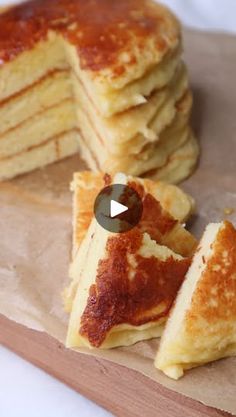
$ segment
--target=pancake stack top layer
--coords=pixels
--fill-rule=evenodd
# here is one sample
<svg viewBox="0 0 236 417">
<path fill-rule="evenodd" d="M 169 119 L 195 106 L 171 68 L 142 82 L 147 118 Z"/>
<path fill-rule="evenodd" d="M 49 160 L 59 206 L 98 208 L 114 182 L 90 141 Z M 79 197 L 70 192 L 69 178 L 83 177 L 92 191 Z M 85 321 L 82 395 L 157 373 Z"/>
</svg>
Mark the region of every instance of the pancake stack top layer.
<svg viewBox="0 0 236 417">
<path fill-rule="evenodd" d="M 115 3 L 108 0 L 50 0 L 35 0 L 12 8 L 0 16 L 0 115 L 1 119 L 0 136 L 0 178 L 10 177 L 61 158 L 77 151 L 77 143 L 90 168 L 96 170 L 101 169 L 111 172 L 124 171 L 133 175 L 145 174 L 154 175 L 178 182 L 192 171 L 197 158 L 198 148 L 189 126 L 189 119 L 192 103 L 185 66 L 181 60 L 181 33 L 178 21 L 166 8 L 148 0 L 122 0 Z"/>
</svg>

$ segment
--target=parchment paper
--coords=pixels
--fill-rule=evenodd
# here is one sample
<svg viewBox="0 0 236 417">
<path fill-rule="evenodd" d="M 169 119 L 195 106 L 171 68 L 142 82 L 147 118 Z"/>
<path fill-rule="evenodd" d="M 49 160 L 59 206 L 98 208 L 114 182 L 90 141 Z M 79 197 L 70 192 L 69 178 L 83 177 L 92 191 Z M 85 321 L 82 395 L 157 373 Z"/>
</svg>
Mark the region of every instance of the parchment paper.
<svg viewBox="0 0 236 417">
<path fill-rule="evenodd" d="M 60 341 L 65 341 L 67 317 L 63 311 L 60 293 L 68 282 L 68 269 L 71 247 L 71 197 L 68 189 L 73 171 L 86 168 L 77 155 L 76 156 L 49 167 L 0 185 L 0 313 L 15 321 L 37 330 L 46 332 Z M 201 162 L 195 174 L 182 186 L 196 198 L 198 208 L 197 213 L 190 226 L 197 236 L 201 235 L 206 224 L 210 221 L 219 221 L 225 217 L 236 223 L 236 211 L 227 217 L 224 212 L 225 208 L 236 208 L 235 160 L 236 154 L 236 38 L 224 35 L 208 34 L 186 31 L 185 36 L 186 54 L 195 100 L 193 121 L 196 133 L 200 139 L 202 150 Z M 92 352 L 94 354 L 134 369 L 171 389 L 217 408 L 236 414 L 236 358 L 228 359 L 189 371 L 180 381 L 176 382 L 169 379 L 155 369 L 153 363 L 158 345 L 158 340 L 142 342 L 132 347 Z"/>
</svg>

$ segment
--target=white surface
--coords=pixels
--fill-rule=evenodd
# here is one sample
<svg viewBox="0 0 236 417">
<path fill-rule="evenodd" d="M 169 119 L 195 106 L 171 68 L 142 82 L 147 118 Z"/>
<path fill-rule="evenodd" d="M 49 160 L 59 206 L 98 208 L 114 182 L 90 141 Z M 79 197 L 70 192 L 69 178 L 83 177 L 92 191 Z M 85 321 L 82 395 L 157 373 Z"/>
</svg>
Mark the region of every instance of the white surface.
<svg viewBox="0 0 236 417">
<path fill-rule="evenodd" d="M 0 346 L 0 417 L 92 417 L 90 416 L 102 417 L 110 416 L 110 414 L 55 379 L 49 376 L 44 372 Z"/>
<path fill-rule="evenodd" d="M 114 200 L 111 200 L 110 205 L 110 217 L 114 218 L 115 217 L 127 211 L 128 211 L 128 207 L 127 207 L 120 203 Z"/>
<path fill-rule="evenodd" d="M 232 32 L 236 33 L 236 0 L 161 0 L 161 2 L 169 6 L 180 18 L 185 25 L 201 29 L 223 31 Z"/>
<path fill-rule="evenodd" d="M 78 394 L 68 388 L 64 385 L 0 346 L 0 417 L 96 417 L 105 417 L 111 415 L 105 411 Z M 202 29 L 216 29 L 236 32 L 236 0 L 161 0 L 173 9 L 186 25 Z M 0 0 L 0 4 L 6 4 L 10 1 Z M 13 0 L 12 3 L 17 3 Z"/>
</svg>

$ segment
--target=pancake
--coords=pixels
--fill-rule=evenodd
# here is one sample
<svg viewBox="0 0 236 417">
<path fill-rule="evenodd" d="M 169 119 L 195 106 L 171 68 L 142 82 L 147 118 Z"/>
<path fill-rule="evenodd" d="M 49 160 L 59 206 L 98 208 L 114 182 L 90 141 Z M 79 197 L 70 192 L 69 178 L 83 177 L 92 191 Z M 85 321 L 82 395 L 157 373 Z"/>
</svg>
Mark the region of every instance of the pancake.
<svg viewBox="0 0 236 417">
<path fill-rule="evenodd" d="M 149 178 L 161 180 L 165 180 L 165 181 L 173 184 L 177 184 L 191 175 L 196 167 L 200 150 L 199 149 L 199 145 L 193 133 L 190 130 L 190 135 L 188 140 L 182 147 L 177 150 L 169 157 L 166 165 L 154 171 L 147 174 Z"/>
<path fill-rule="evenodd" d="M 60 103 L 39 113 L 28 119 L 24 122 L 13 128 L 8 130 L 5 134 L 0 135 L 0 161 L 11 156 L 44 142 L 52 137 L 71 130 L 75 127 L 75 117 L 73 111 L 73 104 L 70 99 L 65 99 Z"/>
<path fill-rule="evenodd" d="M 63 70 L 57 70 L 39 80 L 32 88 L 26 88 L 10 100 L 2 101 L 0 107 L 0 118 L 1 122 L 0 127 L 0 136 L 7 133 L 11 129 L 13 129 L 37 114 L 41 113 L 45 110 L 59 104 L 66 99 L 71 99 L 71 84 L 68 76 L 68 72 Z"/>
<path fill-rule="evenodd" d="M 81 259 L 84 255 L 86 260 L 87 253 L 85 248 L 89 247 L 93 232 L 87 231 L 93 218 L 93 208 L 95 199 L 101 188 L 112 183 L 117 183 L 127 185 L 133 188 L 139 195 L 142 201 L 143 207 L 142 217 L 139 224 L 135 227 L 142 233 L 148 233 L 150 237 L 158 243 L 167 247 L 180 255 L 187 257 L 191 256 L 197 245 L 196 239 L 181 225 L 179 221 L 163 208 L 161 204 L 149 191 L 151 190 L 165 203 L 170 207 L 169 200 L 164 197 L 163 189 L 166 185 L 162 184 L 158 192 L 158 182 L 156 185 L 150 181 L 141 180 L 137 178 L 128 177 L 118 174 L 113 178 L 107 175 L 101 174 L 94 179 L 94 174 L 88 173 L 79 173 L 74 175 L 74 180 L 72 186 L 74 192 L 73 199 L 73 244 L 72 263 L 70 267 L 70 276 L 72 280 L 70 286 L 64 291 L 63 296 L 66 311 L 70 311 L 78 284 L 78 265 L 81 265 Z M 185 202 L 183 203 L 180 216 L 185 218 L 189 216 L 193 209 L 193 201 L 182 192 L 175 187 L 170 190 L 171 200 L 176 196 L 183 198 Z M 175 205 L 178 206 L 177 199 Z"/>
<path fill-rule="evenodd" d="M 93 208 L 95 200 L 100 191 L 113 180 L 106 173 L 96 173 L 89 171 L 81 171 L 83 172 L 74 173 L 73 180 L 71 184 L 71 191 L 73 191 L 73 254 L 75 254 L 83 239 L 86 233 L 93 216 Z M 190 217 L 194 211 L 195 207 L 195 203 L 192 197 L 191 197 L 179 188 L 173 185 L 167 184 L 163 182 L 131 177 L 129 175 L 128 182 L 140 184 L 144 187 L 145 192 L 150 194 L 159 201 L 165 211 L 166 211 L 175 219 L 184 224 Z"/>
<path fill-rule="evenodd" d="M 185 135 L 178 132 L 176 141 L 173 139 L 158 147 L 156 143 L 164 139 L 165 131 L 173 123 L 177 130 L 178 104 L 189 91 L 187 71 L 182 59 L 181 29 L 178 21 L 167 8 L 149 0 L 122 0 L 115 6 L 108 0 L 83 1 L 79 0 L 33 0 L 11 8 L 0 15 L 0 115 L 2 121 L 0 131 L 0 162 L 5 158 L 16 157 L 20 151 L 25 157 L 34 156 L 23 152 L 30 147 L 43 145 L 48 138 L 73 130 L 78 130 L 79 149 L 90 169 L 114 172 L 123 171 L 133 175 L 140 175 L 150 170 L 165 166 L 169 155 L 183 145 L 189 126 L 190 109 L 186 114 Z M 70 101 L 70 112 L 67 116 L 69 126 L 62 128 L 60 107 L 65 100 Z M 53 133 L 47 113 L 51 110 L 58 119 L 58 127 Z M 15 169 L 11 173 L 9 169 L 1 178 L 10 178 L 23 172 Z M 44 128 L 41 140 L 34 138 L 39 127 Z M 25 168 L 32 166 L 38 167 L 36 163 L 24 163 Z M 31 143 L 31 131 L 35 132 Z M 98 6 L 100 11 L 98 19 L 97 10 Z"/>
<path fill-rule="evenodd" d="M 78 132 L 72 130 L 51 138 L 40 144 L 29 148 L 11 157 L 4 159 L 0 161 L 0 178 L 7 178 L 27 172 L 31 171 L 39 167 L 43 167 L 48 164 L 52 163 L 70 156 L 78 151 Z"/>
<path fill-rule="evenodd" d="M 86 117 L 90 123 L 91 127 L 102 140 L 107 150 L 112 152 L 112 148 L 121 144 L 126 143 L 138 134 L 142 133 L 145 138 L 152 141 L 156 140 L 158 135 L 173 119 L 176 113 L 176 104 L 183 96 L 187 90 L 188 84 L 186 69 L 184 65 L 180 65 L 170 85 L 164 89 L 154 92 L 149 98 L 146 103 L 133 107 L 126 111 L 115 115 L 109 118 L 101 117 L 100 113 L 94 112 L 93 104 L 85 92 L 80 82 L 74 79 L 74 90 L 78 112 L 83 111 L 84 117 Z M 159 113 L 166 105 L 168 114 L 167 114 L 162 124 L 162 118 Z M 159 121 L 159 125 L 155 126 L 153 122 L 157 117 Z M 81 128 L 86 136 L 87 131 L 83 131 L 83 123 L 81 123 Z M 148 126 L 152 121 L 153 129 Z M 80 107 L 82 102 L 82 110 Z"/>
<path fill-rule="evenodd" d="M 73 181 L 71 185 L 71 189 L 73 193 L 73 254 L 75 254 L 86 233 L 93 216 L 94 203 L 97 196 L 104 187 L 116 181 L 117 176 L 112 177 L 107 174 L 101 173 L 95 173 L 87 171 L 74 173 Z M 180 223 L 187 221 L 193 213 L 195 206 L 194 199 L 185 193 L 178 187 L 160 182 L 128 176 L 125 183 L 137 191 L 143 200 L 144 196 L 149 194 L 160 203 L 163 210 L 163 220 L 167 211 L 170 219 L 176 220 Z M 187 251 L 180 254 L 188 255 L 192 252 L 188 243 Z M 155 220 L 153 220 L 153 227 L 155 227 Z"/>
<path fill-rule="evenodd" d="M 103 143 L 102 138 L 97 136 L 85 117 L 79 118 L 84 129 L 80 132 L 84 138 L 87 137 L 86 145 L 84 152 L 91 155 L 92 169 L 99 170 L 100 165 L 105 170 L 111 174 L 121 171 L 128 173 L 135 176 L 139 176 L 151 170 L 164 167 L 173 153 L 184 145 L 189 139 L 192 134 L 189 128 L 188 121 L 190 116 L 192 99 L 191 95 L 188 91 L 181 100 L 186 102 L 186 110 L 178 109 L 172 123 L 163 130 L 155 142 L 148 143 L 144 137 L 136 137 L 126 145 L 122 147 L 119 145 L 120 149 L 119 154 L 114 155 L 109 153 Z M 196 163 L 197 153 L 194 160 Z M 77 114 L 81 111 L 77 109 Z M 117 153 L 118 146 L 115 148 Z M 83 134 L 86 129 L 86 135 Z M 94 152 L 91 150 L 94 146 Z M 95 148 L 97 152 L 95 155 Z"/>
<path fill-rule="evenodd" d="M 178 289 L 189 266 L 189 261 L 174 253 L 167 248 L 157 245 L 147 234 L 143 234 L 137 229 L 124 234 L 112 234 L 106 231 L 97 224 L 95 219 L 90 226 L 93 231 L 86 256 L 86 263 L 78 265 L 78 287 L 73 303 L 69 324 L 66 342 L 67 347 L 111 348 L 118 346 L 128 346 L 138 341 L 160 336 L 164 322 L 175 297 Z M 82 253 L 76 262 L 83 260 Z"/>
<path fill-rule="evenodd" d="M 140 176 L 153 169 L 164 168 L 174 153 L 180 149 L 189 141 L 192 134 L 185 116 L 178 112 L 172 123 L 162 131 L 158 138 L 158 140 L 154 142 L 144 144 L 144 146 L 139 147 L 138 143 L 133 145 L 133 154 L 129 154 L 129 148 L 128 146 L 122 157 L 110 155 L 109 157 L 105 153 L 101 153 L 102 165 L 106 171 L 111 173 L 119 171 L 129 172 L 130 175 Z"/>
<path fill-rule="evenodd" d="M 181 288 L 170 316 L 162 338 L 160 348 L 155 361 L 155 366 L 171 378 L 177 379 L 183 376 L 185 370 L 223 358 L 236 355 L 236 230 L 228 221 L 217 224 L 210 224 L 204 234 L 182 287 Z"/>
<path fill-rule="evenodd" d="M 119 90 L 128 84 L 142 77 L 156 65 L 160 63 L 167 53 L 173 52 L 180 43 L 180 27 L 177 20 L 168 9 L 151 1 L 141 0 L 137 1 L 131 0 L 121 1 L 116 8 L 110 6 L 111 3 L 106 0 L 99 0 L 100 19 L 97 18 L 98 1 L 90 2 L 62 0 L 53 0 L 49 2 L 35 0 L 22 5 L 15 6 L 1 16 L 0 47 L 0 57 L 3 62 L 8 64 L 8 70 L 24 53 L 30 56 L 31 50 L 41 42 L 55 42 L 61 50 L 59 43 L 64 42 L 67 55 L 75 54 L 74 70 L 83 71 L 83 80 L 87 84 L 93 86 L 93 93 L 97 96 L 95 102 L 98 103 L 99 92 Z M 13 86 L 14 90 L 17 91 L 17 86 Z M 20 25 L 21 20 L 24 24 Z"/>
<path fill-rule="evenodd" d="M 107 92 L 103 100 L 101 98 L 99 105 L 101 105 L 103 109 L 103 113 L 107 118 L 115 114 L 136 106 L 147 102 L 147 99 L 153 91 L 160 90 L 169 84 L 173 78 L 181 59 L 181 47 L 178 46 L 173 52 L 167 54 L 159 64 L 149 70 L 144 76 L 137 80 L 128 84 L 122 90 L 115 90 Z M 106 100 L 106 96 L 109 96 L 109 101 Z"/>
</svg>

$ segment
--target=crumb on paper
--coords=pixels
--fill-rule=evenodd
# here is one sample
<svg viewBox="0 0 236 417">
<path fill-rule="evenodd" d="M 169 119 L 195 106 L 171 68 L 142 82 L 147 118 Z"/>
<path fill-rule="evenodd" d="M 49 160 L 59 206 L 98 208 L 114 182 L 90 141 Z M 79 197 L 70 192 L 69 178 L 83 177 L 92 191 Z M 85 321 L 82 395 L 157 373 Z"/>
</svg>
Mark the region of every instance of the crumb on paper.
<svg viewBox="0 0 236 417">
<path fill-rule="evenodd" d="M 228 207 L 224 208 L 224 214 L 227 215 L 232 215 L 235 211 L 235 209 L 231 207 Z"/>
</svg>

